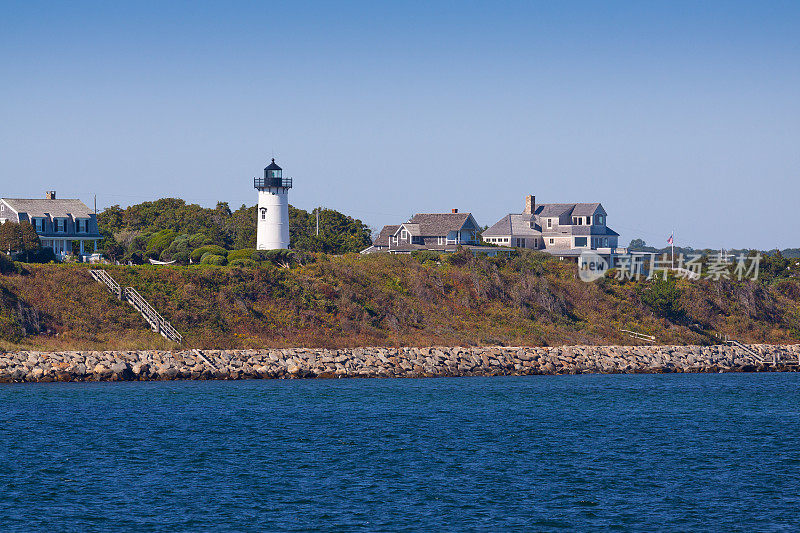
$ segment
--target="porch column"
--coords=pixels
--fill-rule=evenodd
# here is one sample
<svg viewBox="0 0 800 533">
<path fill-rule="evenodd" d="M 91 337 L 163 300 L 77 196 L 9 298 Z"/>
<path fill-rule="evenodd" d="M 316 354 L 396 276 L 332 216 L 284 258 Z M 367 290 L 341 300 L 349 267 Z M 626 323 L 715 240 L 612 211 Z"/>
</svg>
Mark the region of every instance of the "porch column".
<svg viewBox="0 0 800 533">
<path fill-rule="evenodd" d="M 84 255 L 84 241 L 82 240 L 80 240 L 80 254 L 83 255 Z"/>
</svg>

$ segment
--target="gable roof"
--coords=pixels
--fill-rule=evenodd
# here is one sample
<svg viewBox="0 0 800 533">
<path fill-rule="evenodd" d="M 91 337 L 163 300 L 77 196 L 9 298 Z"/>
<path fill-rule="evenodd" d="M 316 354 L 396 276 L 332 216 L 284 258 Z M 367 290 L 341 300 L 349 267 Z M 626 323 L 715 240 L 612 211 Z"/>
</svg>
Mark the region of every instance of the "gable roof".
<svg viewBox="0 0 800 533">
<path fill-rule="evenodd" d="M 400 226 L 398 225 L 385 225 L 382 229 L 375 241 L 374 240 L 373 246 L 379 247 L 383 246 L 388 247 L 389 245 L 389 238 L 396 233 Z"/>
<path fill-rule="evenodd" d="M 599 209 L 605 213 L 600 203 L 558 203 L 554 204 L 537 204 L 535 211 L 535 215 L 546 217 L 559 217 L 563 215 L 572 216 L 591 216 Z"/>
<path fill-rule="evenodd" d="M 598 209 L 602 210 L 602 207 L 600 203 L 576 203 L 572 213 L 572 215 L 577 216 L 592 216 Z"/>
<path fill-rule="evenodd" d="M 3 198 L 1 199 L 15 211 L 20 214 L 24 213 L 31 217 L 66 217 L 71 216 L 75 218 L 90 218 L 92 211 L 81 201 L 77 199 L 27 199 Z"/>
<path fill-rule="evenodd" d="M 416 214 L 406 223 L 402 225 L 414 236 L 445 236 L 451 231 L 456 231 L 461 230 L 471 219 L 477 230 L 479 229 L 471 213 L 439 213 L 437 214 Z"/>
</svg>

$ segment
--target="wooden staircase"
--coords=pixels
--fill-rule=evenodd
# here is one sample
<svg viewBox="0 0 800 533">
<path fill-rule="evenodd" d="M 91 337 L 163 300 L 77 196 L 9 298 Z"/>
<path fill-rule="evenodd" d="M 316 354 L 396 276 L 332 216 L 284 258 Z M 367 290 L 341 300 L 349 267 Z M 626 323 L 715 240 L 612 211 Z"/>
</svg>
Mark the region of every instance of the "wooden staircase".
<svg viewBox="0 0 800 533">
<path fill-rule="evenodd" d="M 182 344 L 182 335 L 165 319 L 132 287 L 121 287 L 107 271 L 100 269 L 93 269 L 89 272 L 95 280 L 105 284 L 111 293 L 115 295 L 119 300 L 127 302 L 136 308 L 150 325 L 152 330 L 160 334 L 167 339 Z"/>
</svg>

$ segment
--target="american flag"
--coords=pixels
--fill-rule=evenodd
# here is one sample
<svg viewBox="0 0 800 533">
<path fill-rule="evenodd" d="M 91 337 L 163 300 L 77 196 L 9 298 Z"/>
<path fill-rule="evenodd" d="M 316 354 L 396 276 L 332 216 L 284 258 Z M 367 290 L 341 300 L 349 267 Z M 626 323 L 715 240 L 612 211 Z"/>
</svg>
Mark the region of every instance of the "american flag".
<svg viewBox="0 0 800 533">
<path fill-rule="evenodd" d="M 671 245 L 673 244 L 673 240 L 674 234 L 671 234 L 667 241 L 668 244 Z"/>
</svg>

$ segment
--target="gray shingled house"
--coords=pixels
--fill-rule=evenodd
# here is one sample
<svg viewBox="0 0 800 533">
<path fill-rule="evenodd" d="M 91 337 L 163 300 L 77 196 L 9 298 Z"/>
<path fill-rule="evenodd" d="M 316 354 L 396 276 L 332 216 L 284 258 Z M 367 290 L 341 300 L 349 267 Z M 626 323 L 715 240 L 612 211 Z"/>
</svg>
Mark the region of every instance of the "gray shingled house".
<svg viewBox="0 0 800 533">
<path fill-rule="evenodd" d="M 72 244 L 75 240 L 79 243 L 79 252 L 83 256 L 86 242 L 93 242 L 92 250 L 96 249 L 97 241 L 101 239 L 95 214 L 82 202 L 76 199 L 56 199 L 56 191 L 48 191 L 43 199 L 0 198 L 0 223 L 29 221 L 39 235 L 42 247 L 51 248 L 57 256 L 61 257 L 72 252 Z"/>
<path fill-rule="evenodd" d="M 416 214 L 408 222 L 401 224 L 390 238 L 388 251 L 395 253 L 409 252 L 417 250 L 453 251 L 460 245 L 477 245 L 480 228 L 471 213 L 459 213 L 457 208 L 450 213 Z"/>
<path fill-rule="evenodd" d="M 490 247 L 480 247 L 478 236 L 481 228 L 470 213 L 459 213 L 457 209 L 453 209 L 451 213 L 440 213 L 416 214 L 408 221 L 399 225 L 385 226 L 373 245 L 361 253 L 387 252 L 392 253 L 409 253 L 414 251 L 425 250 L 444 252 L 454 252 L 461 246 L 480 252 L 497 253 L 498 248 Z"/>
<path fill-rule="evenodd" d="M 585 250 L 594 250 L 603 256 L 626 252 L 617 248 L 619 234 L 607 226 L 607 214 L 600 203 L 576 203 L 536 204 L 535 196 L 527 196 L 525 208 L 521 214 L 509 214 L 482 233 L 483 240 L 488 243 L 528 249 L 541 250 L 563 258 L 577 258 Z"/>
<path fill-rule="evenodd" d="M 364 254 L 388 251 L 390 239 L 400 227 L 399 225 L 388 225 L 383 227 L 381 231 L 371 246 L 360 253 Z"/>
</svg>

